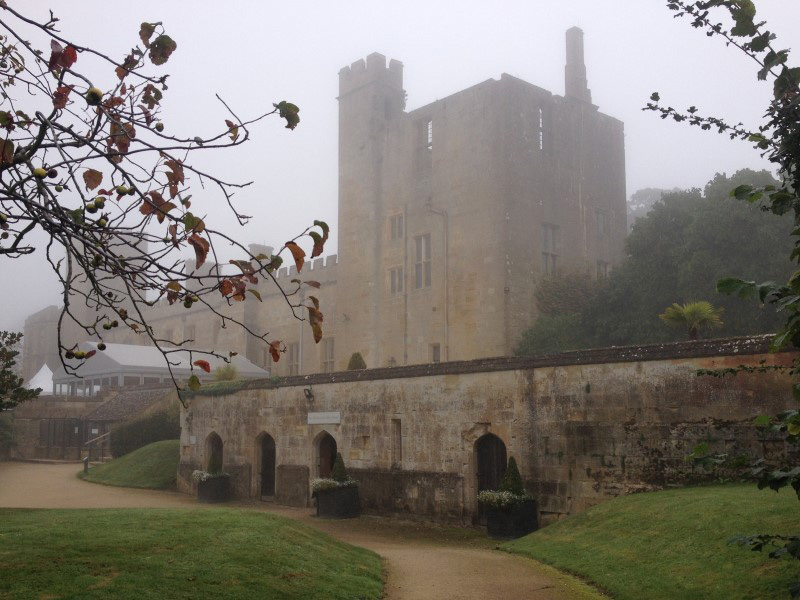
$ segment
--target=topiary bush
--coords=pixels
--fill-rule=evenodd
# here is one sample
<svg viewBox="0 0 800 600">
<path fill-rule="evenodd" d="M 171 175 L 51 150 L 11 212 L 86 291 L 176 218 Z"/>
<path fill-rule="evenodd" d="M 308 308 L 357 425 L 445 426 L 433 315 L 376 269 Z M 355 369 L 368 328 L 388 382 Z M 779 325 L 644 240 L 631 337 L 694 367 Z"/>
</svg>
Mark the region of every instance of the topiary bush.
<svg viewBox="0 0 800 600">
<path fill-rule="evenodd" d="M 501 481 L 499 490 L 509 492 L 513 494 L 521 496 L 526 494 L 522 479 L 515 460 L 514 457 L 510 457 L 508 463 L 505 473 Z"/>
<path fill-rule="evenodd" d="M 112 456 L 117 458 L 149 444 L 154 442 L 180 438 L 181 432 L 179 418 L 179 410 L 177 402 L 173 402 L 170 406 L 135 418 L 113 428 L 110 438 L 110 445 Z"/>
<path fill-rule="evenodd" d="M 239 375 L 237 368 L 233 364 L 224 364 L 216 368 L 214 373 L 215 381 L 233 381 L 238 379 Z"/>
<path fill-rule="evenodd" d="M 356 352 L 351 355 L 347 368 L 347 370 L 362 370 L 368 368 L 363 357 L 360 352 Z"/>
<path fill-rule="evenodd" d="M 331 479 L 337 482 L 342 483 L 349 481 L 350 479 L 347 473 L 343 458 L 341 453 L 337 453 L 336 459 L 335 459 L 331 475 Z"/>
</svg>

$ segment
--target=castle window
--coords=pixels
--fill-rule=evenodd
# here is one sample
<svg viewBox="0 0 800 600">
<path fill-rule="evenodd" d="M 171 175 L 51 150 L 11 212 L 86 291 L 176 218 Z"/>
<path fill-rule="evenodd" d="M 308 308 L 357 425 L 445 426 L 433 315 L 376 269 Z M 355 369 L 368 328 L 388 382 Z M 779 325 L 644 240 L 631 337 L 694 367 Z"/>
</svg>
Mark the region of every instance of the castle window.
<svg viewBox="0 0 800 600">
<path fill-rule="evenodd" d="M 403 292 L 404 284 L 403 267 L 396 267 L 389 270 L 390 288 L 390 294 L 398 294 Z"/>
<path fill-rule="evenodd" d="M 426 125 L 426 132 L 427 142 L 426 146 L 428 150 L 432 150 L 433 144 L 433 124 L 431 119 Z"/>
<path fill-rule="evenodd" d="M 596 263 L 596 279 L 603 279 L 607 277 L 610 269 L 610 265 L 607 261 L 598 260 Z"/>
<path fill-rule="evenodd" d="M 540 107 L 538 110 L 538 146 L 539 150 L 543 150 L 543 112 Z"/>
<path fill-rule="evenodd" d="M 602 238 L 605 237 L 607 230 L 607 215 L 605 211 L 598 209 L 595 211 L 596 221 L 596 229 L 598 238 Z"/>
<path fill-rule="evenodd" d="M 321 350 L 322 358 L 321 364 L 322 372 L 332 372 L 335 370 L 334 349 L 334 338 L 330 337 L 322 339 L 322 346 Z"/>
<path fill-rule="evenodd" d="M 551 224 L 544 223 L 541 225 L 542 247 L 542 272 L 549 275 L 553 275 L 557 272 L 558 264 L 559 226 Z"/>
<path fill-rule="evenodd" d="M 391 240 L 396 240 L 403 239 L 404 233 L 404 218 L 403 214 L 399 214 L 390 217 L 390 222 Z"/>
<path fill-rule="evenodd" d="M 436 343 L 430 345 L 430 361 L 433 363 L 437 363 L 441 362 L 441 351 L 440 344 Z"/>
<path fill-rule="evenodd" d="M 291 343 L 287 345 L 287 351 L 286 349 L 287 357 L 288 375 L 298 375 L 300 367 L 299 358 L 299 343 Z"/>
<path fill-rule="evenodd" d="M 418 289 L 430 287 L 432 270 L 431 263 L 431 237 L 429 233 L 424 235 L 415 237 L 415 248 L 416 252 L 415 269 L 415 288 Z"/>
<path fill-rule="evenodd" d="M 401 419 L 391 419 L 392 429 L 392 465 L 396 467 L 400 467 L 402 463 L 402 432 Z"/>
</svg>

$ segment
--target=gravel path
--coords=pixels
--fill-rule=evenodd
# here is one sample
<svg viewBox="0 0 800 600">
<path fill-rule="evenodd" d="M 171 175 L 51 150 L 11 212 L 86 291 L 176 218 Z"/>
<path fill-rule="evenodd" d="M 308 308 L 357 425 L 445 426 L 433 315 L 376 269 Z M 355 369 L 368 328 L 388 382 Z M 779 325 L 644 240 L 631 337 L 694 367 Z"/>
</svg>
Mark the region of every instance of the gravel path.
<svg viewBox="0 0 800 600">
<path fill-rule="evenodd" d="M 311 516 L 312 509 L 297 509 L 262 503 L 231 503 L 242 508 L 261 510 L 299 520 L 350 543 L 371 549 L 383 557 L 387 573 L 385 597 L 390 600 L 503 600 L 520 599 L 543 600 L 603 598 L 598 593 L 580 583 L 536 562 L 494 550 L 490 542 L 462 530 L 428 526 L 370 517 L 345 521 L 320 520 Z M 76 464 L 45 464 L 0 462 L 0 508 L 108 508 L 163 507 L 207 508 L 184 494 L 112 487 L 88 483 L 74 476 L 81 466 Z"/>
</svg>

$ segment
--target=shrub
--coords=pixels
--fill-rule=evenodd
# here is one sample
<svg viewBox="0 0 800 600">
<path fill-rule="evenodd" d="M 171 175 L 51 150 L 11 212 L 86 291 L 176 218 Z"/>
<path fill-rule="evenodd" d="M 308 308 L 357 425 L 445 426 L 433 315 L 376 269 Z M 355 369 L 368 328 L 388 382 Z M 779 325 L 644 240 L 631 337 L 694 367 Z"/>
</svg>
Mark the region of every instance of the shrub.
<svg viewBox="0 0 800 600">
<path fill-rule="evenodd" d="M 509 492 L 516 495 L 526 495 L 522 479 L 515 460 L 513 456 L 509 458 L 509 459 L 506 471 L 500 484 L 500 491 Z"/>
<path fill-rule="evenodd" d="M 343 458 L 341 453 L 337 453 L 336 459 L 335 459 L 331 475 L 331 479 L 337 482 L 341 483 L 349 481 L 351 479 L 347 473 Z"/>
<path fill-rule="evenodd" d="M 239 375 L 236 367 L 232 364 L 223 364 L 215 369 L 215 381 L 232 381 L 237 380 Z"/>
<path fill-rule="evenodd" d="M 356 352 L 351 355 L 347 368 L 347 370 L 362 370 L 368 368 L 363 357 L 360 352 Z"/>
<path fill-rule="evenodd" d="M 336 489 L 342 487 L 351 487 L 358 486 L 358 482 L 351 479 L 343 482 L 339 482 L 333 479 L 326 478 L 319 479 L 313 479 L 311 483 L 312 492 L 326 491 L 324 490 Z"/>
<path fill-rule="evenodd" d="M 117 458 L 149 444 L 154 442 L 180 438 L 181 432 L 179 418 L 179 409 L 176 401 L 166 408 L 145 414 L 115 427 L 112 431 L 110 438 L 111 454 Z"/>
</svg>

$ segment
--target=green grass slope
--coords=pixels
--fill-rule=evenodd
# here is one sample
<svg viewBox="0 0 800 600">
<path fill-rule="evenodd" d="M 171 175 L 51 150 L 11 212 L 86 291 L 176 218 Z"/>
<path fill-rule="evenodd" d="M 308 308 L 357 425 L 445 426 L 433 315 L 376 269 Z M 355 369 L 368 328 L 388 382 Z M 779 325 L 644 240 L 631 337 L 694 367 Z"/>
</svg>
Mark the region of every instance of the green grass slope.
<svg viewBox="0 0 800 600">
<path fill-rule="evenodd" d="M 140 488 L 161 489 L 174 488 L 179 459 L 179 440 L 166 440 L 155 442 L 107 463 L 90 468 L 87 474 L 79 473 L 80 477 L 90 482 L 116 486 Z"/>
<path fill-rule="evenodd" d="M 800 533 L 798 518 L 800 503 L 794 493 L 785 491 L 779 494 L 750 485 L 722 485 L 679 489 L 617 498 L 565 519 L 523 538 L 504 544 L 503 549 L 533 558 L 584 577 L 619 599 L 701 599 L 788 598 L 788 588 L 792 580 L 800 577 L 798 562 L 789 559 L 775 560 L 762 553 L 726 543 L 736 534 L 775 533 Z"/>
<path fill-rule="evenodd" d="M 63 598 L 137 600 L 173 598 L 256 599 L 379 599 L 382 591 L 381 562 L 375 553 L 340 542 L 305 525 L 261 512 L 226 509 L 166 509 L 44 510 L 0 509 L 0 599 Z"/>
</svg>

